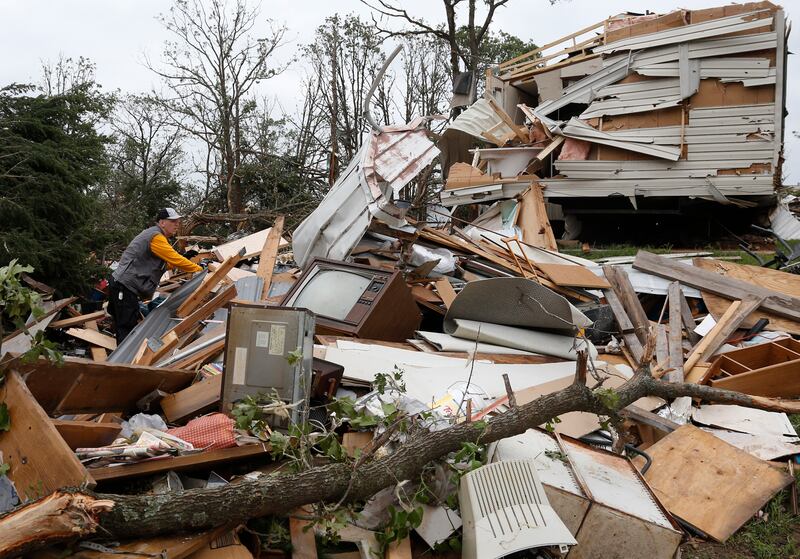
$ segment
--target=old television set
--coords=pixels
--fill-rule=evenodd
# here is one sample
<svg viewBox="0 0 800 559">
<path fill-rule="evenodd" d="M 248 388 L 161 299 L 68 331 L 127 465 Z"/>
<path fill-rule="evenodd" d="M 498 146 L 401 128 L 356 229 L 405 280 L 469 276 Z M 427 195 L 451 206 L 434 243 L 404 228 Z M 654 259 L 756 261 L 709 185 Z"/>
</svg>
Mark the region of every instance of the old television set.
<svg viewBox="0 0 800 559">
<path fill-rule="evenodd" d="M 411 293 L 400 272 L 358 264 L 321 259 L 314 259 L 283 300 L 283 306 L 307 308 L 316 314 L 316 334 L 353 336 L 361 338 L 391 341 L 403 341 L 411 336 L 419 327 L 421 315 Z"/>
<path fill-rule="evenodd" d="M 269 396 L 276 394 L 284 402 L 298 405 L 292 408 L 289 418 L 292 422 L 299 422 L 306 408 L 312 387 L 314 315 L 306 309 L 275 307 L 256 304 L 232 303 L 229 310 L 223 375 L 222 406 L 224 411 L 230 412 L 235 402 L 247 396 L 262 394 Z M 277 420 L 270 422 L 274 427 L 288 427 L 288 421 Z"/>
</svg>

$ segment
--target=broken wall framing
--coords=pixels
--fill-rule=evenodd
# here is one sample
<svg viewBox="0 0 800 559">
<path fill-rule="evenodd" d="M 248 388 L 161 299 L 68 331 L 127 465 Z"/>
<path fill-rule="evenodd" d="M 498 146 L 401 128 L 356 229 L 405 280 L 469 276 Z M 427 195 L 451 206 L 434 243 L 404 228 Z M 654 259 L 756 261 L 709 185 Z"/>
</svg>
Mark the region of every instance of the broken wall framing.
<svg viewBox="0 0 800 559">
<path fill-rule="evenodd" d="M 552 134 L 591 143 L 587 159 L 563 160 L 553 156 L 552 176 L 541 181 L 546 199 L 624 196 L 636 207 L 636 197 L 694 197 L 726 204 L 751 204 L 755 197 L 772 196 L 780 181 L 785 93 L 786 25 L 784 10 L 768 1 L 699 10 L 681 10 L 630 25 L 618 25 L 620 16 L 607 20 L 600 36 L 597 25 L 591 27 L 596 36 L 576 47 L 565 48 L 561 57 L 544 57 L 535 66 L 524 56 L 499 65 L 486 94 L 501 99 L 510 98 L 509 90 L 518 90 L 518 97 L 539 97 L 536 108 L 522 108 L 546 125 Z M 545 46 L 561 44 L 567 39 L 578 45 L 573 34 Z M 576 57 L 573 48 L 583 53 Z"/>
</svg>

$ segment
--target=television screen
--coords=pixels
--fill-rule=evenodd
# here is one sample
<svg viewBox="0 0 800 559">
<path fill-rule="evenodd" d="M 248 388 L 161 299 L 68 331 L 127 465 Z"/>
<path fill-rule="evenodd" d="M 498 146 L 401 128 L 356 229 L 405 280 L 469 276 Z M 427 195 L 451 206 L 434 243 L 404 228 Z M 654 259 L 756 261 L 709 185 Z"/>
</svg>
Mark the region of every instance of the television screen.
<svg viewBox="0 0 800 559">
<path fill-rule="evenodd" d="M 295 307 L 306 308 L 319 315 L 342 321 L 345 319 L 372 281 L 372 274 L 364 275 L 351 271 L 331 269 L 318 269 L 313 275 L 303 282 L 297 294 L 284 304 Z"/>
</svg>

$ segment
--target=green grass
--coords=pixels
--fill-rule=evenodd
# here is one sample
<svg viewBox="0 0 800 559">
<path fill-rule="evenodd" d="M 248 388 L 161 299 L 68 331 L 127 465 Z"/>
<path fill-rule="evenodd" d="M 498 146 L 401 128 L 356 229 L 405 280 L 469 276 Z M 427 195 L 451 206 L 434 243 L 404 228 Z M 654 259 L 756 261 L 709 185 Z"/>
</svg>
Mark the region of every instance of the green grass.
<svg viewBox="0 0 800 559">
<path fill-rule="evenodd" d="M 682 549 L 684 559 L 785 559 L 800 558 L 800 518 L 791 513 L 789 501 L 789 489 L 779 492 L 763 509 L 764 516 L 752 520 L 743 527 L 724 544 L 720 544 L 712 542 L 698 543 L 696 547 L 684 545 Z M 793 420 L 797 420 L 799 416 L 792 416 Z"/>
<path fill-rule="evenodd" d="M 800 549 L 795 531 L 798 527 L 798 518 L 792 515 L 786 504 L 788 500 L 788 491 L 782 491 L 764 509 L 766 520 L 757 519 L 752 521 L 730 539 L 731 545 L 749 550 L 753 557 L 757 559 L 770 559 L 800 557 Z"/>
<path fill-rule="evenodd" d="M 751 256 L 745 252 L 740 250 L 722 250 L 712 247 L 707 247 L 688 249 L 675 249 L 668 247 L 638 247 L 630 245 L 609 245 L 607 246 L 592 247 L 588 253 L 584 253 L 580 248 L 572 249 L 559 249 L 562 253 L 592 260 L 596 260 L 604 258 L 623 256 L 635 256 L 638 251 L 642 250 L 658 254 L 662 254 L 674 252 L 712 252 L 714 257 L 740 257 L 733 262 L 743 264 L 758 265 L 758 262 Z M 764 252 L 762 258 L 770 256 L 770 252 Z"/>
</svg>

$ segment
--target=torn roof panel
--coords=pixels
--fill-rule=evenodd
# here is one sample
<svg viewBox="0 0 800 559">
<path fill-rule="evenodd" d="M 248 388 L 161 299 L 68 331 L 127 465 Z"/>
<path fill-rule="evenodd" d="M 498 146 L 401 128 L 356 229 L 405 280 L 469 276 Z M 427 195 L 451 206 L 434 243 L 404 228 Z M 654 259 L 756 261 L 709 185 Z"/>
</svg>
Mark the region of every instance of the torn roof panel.
<svg viewBox="0 0 800 559">
<path fill-rule="evenodd" d="M 726 17 L 719 18 L 653 33 L 616 41 L 594 49 L 594 53 L 610 53 L 625 50 L 636 50 L 680 43 L 764 27 L 772 25 L 772 10 L 767 9 Z"/>
<path fill-rule="evenodd" d="M 422 121 L 418 119 L 406 125 L 389 127 L 370 135 L 319 205 L 295 230 L 292 243 L 295 260 L 302 268 L 315 257 L 343 260 L 363 236 L 373 216 L 392 226 L 399 227 L 406 225 L 400 210 L 391 203 L 391 197 L 411 180 L 438 155 L 439 151 L 427 137 L 427 132 L 422 126 Z"/>
<path fill-rule="evenodd" d="M 427 138 L 427 131 L 423 128 L 408 130 L 401 130 L 383 131 L 375 136 L 364 156 L 363 168 L 367 178 L 367 182 L 371 188 L 377 187 L 379 182 L 387 183 L 395 195 L 438 155 L 439 151 L 433 143 Z"/>
<path fill-rule="evenodd" d="M 447 130 L 458 130 L 491 143 L 491 140 L 483 136 L 484 132 L 492 130 L 492 135 L 496 137 L 501 137 L 513 133 L 510 127 L 504 123 L 486 99 L 480 99 L 464 111 L 448 126 Z"/>
</svg>

